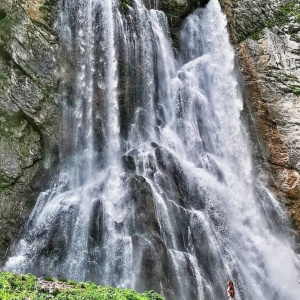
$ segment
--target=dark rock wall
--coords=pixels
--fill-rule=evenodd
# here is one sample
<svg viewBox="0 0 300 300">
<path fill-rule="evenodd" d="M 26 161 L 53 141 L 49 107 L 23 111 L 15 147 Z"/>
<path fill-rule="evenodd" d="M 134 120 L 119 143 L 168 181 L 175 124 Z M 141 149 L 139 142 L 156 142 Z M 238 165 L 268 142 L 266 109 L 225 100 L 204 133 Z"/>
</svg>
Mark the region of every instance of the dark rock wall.
<svg viewBox="0 0 300 300">
<path fill-rule="evenodd" d="M 210 0 L 160 0 L 158 8 L 165 12 L 169 21 L 169 25 L 174 46 L 177 47 L 178 45 L 178 34 L 183 21 L 188 15 L 196 9 L 205 6 Z"/>
<path fill-rule="evenodd" d="M 55 55 L 57 47 L 57 41 L 52 28 L 52 17 L 55 13 L 54 8 L 49 1 L 38 0 L 32 1 L 22 0 L 2 0 L 0 4 L 0 233 L 0 263 L 5 255 L 6 250 L 18 233 L 36 199 L 39 190 L 38 177 L 46 171 L 48 165 L 55 159 L 59 130 L 59 117 L 58 106 L 56 102 L 54 73 L 55 67 Z"/>
</svg>

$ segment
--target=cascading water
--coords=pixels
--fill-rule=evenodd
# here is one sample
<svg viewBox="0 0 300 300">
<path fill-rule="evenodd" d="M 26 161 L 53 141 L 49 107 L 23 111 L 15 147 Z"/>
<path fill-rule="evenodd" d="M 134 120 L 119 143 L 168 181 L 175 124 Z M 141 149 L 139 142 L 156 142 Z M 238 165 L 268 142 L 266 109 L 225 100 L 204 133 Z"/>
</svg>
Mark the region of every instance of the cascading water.
<svg viewBox="0 0 300 300">
<path fill-rule="evenodd" d="M 62 80 L 60 90 L 63 119 L 63 132 L 60 156 L 60 169 L 53 179 L 52 187 L 41 194 L 27 223 L 4 268 L 8 270 L 84 280 L 92 280 L 103 284 L 134 288 L 139 290 L 152 289 L 162 293 L 168 299 L 226 299 L 226 281 L 230 278 L 234 280 L 239 299 L 297 300 L 300 294 L 297 284 L 300 266 L 298 256 L 294 254 L 289 236 L 285 231 L 285 215 L 280 206 L 258 179 L 253 180 L 251 155 L 247 141 L 248 137 L 240 117 L 243 104 L 234 69 L 234 52 L 229 42 L 225 19 L 217 0 L 211 0 L 205 9 L 200 9 L 188 17 L 182 30 L 180 52 L 175 60 L 170 42 L 166 17 L 161 11 L 145 9 L 141 0 L 133 0 L 133 8 L 128 8 L 125 16 L 122 12 L 120 0 L 84 0 L 72 1 L 62 0 L 59 9 L 58 29 L 62 50 L 61 68 Z"/>
</svg>

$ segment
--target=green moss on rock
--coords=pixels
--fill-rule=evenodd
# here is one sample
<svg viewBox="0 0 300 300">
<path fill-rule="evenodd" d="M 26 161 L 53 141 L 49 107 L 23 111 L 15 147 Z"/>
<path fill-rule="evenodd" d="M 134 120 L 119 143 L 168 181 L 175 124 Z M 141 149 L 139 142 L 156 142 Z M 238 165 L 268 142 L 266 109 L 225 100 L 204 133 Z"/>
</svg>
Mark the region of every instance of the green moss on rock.
<svg viewBox="0 0 300 300">
<path fill-rule="evenodd" d="M 296 88 L 292 90 L 293 94 L 298 95 L 296 96 L 300 96 L 300 88 Z"/>
<path fill-rule="evenodd" d="M 1 183 L 0 185 L 0 194 L 6 194 L 6 195 L 10 194 L 8 195 L 12 194 L 12 187 L 10 186 L 5 187 L 1 187 Z"/>
<path fill-rule="evenodd" d="M 13 24 L 12 17 L 3 10 L 0 10 L 0 62 L 3 61 L 9 61 L 10 59 L 10 55 L 7 50 L 7 42 L 10 38 Z"/>
<path fill-rule="evenodd" d="M 264 35 L 263 31 L 260 31 L 253 33 L 248 37 L 253 40 L 257 40 L 261 39 Z"/>
<path fill-rule="evenodd" d="M 0 10 L 0 21 L 1 21 L 6 18 L 7 14 L 5 10 L 1 9 Z"/>
<path fill-rule="evenodd" d="M 300 7 L 296 2 L 292 1 L 289 2 L 285 3 L 275 15 L 275 18 L 274 18 L 267 20 L 267 26 L 271 28 L 272 27 L 276 25 L 276 26 L 281 27 L 290 22 L 289 17 L 292 16 L 296 16 L 297 13 L 300 13 Z"/>
<path fill-rule="evenodd" d="M 122 7 L 125 12 L 129 9 L 129 7 L 133 5 L 133 0 L 122 0 L 121 4 L 122 2 Z"/>
<path fill-rule="evenodd" d="M 0 36 L 1 40 L 6 40 L 10 35 L 12 27 L 12 20 L 11 16 L 7 15 L 5 12 L 5 15 L 3 10 L 2 13 L 3 11 L 2 15 L 0 10 Z"/>
<path fill-rule="evenodd" d="M 0 74 L 0 89 L 5 89 L 8 85 L 10 81 L 9 77 L 5 74 Z"/>
<path fill-rule="evenodd" d="M 49 29 L 52 27 L 54 22 L 55 18 L 54 16 L 57 4 L 57 0 L 46 0 L 44 4 L 41 8 L 41 10 L 45 15 L 45 19 L 47 23 L 50 27 Z"/>
<path fill-rule="evenodd" d="M 291 17 L 295 17 L 295 20 L 300 23 L 300 5 L 298 1 L 294 0 L 290 0 L 281 5 L 276 11 L 274 11 L 272 16 L 269 16 L 262 21 L 261 19 L 261 23 L 257 22 L 256 24 L 252 24 L 246 27 L 246 31 L 240 32 L 237 29 L 237 41 L 240 42 L 247 38 L 254 39 L 259 39 L 258 33 L 262 31 L 265 27 L 271 28 L 275 26 L 280 28 L 290 23 Z M 235 23 L 234 27 L 238 28 L 239 23 L 245 21 L 235 17 Z M 248 31 L 251 30 L 253 31 Z"/>
</svg>

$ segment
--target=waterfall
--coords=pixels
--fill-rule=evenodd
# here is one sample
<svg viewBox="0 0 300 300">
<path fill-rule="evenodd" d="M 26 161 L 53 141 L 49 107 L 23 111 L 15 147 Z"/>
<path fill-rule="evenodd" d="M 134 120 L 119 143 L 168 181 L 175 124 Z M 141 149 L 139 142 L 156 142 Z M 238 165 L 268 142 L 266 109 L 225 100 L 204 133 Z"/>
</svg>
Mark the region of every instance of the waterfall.
<svg viewBox="0 0 300 300">
<path fill-rule="evenodd" d="M 226 19 L 217 0 L 211 0 L 205 8 L 196 11 L 185 19 L 180 38 L 180 48 L 175 58 L 170 39 L 167 18 L 163 12 L 153 9 L 146 9 L 141 0 L 132 0 L 132 6 L 124 10 L 120 0 L 60 0 L 57 29 L 61 44 L 60 72 L 61 80 L 59 93 L 62 110 L 62 138 L 60 150 L 60 162 L 52 179 L 51 187 L 41 194 L 5 265 L 6 270 L 82 280 L 91 280 L 101 284 L 145 290 L 154 289 L 170 300 L 226 299 L 226 280 L 233 279 L 238 299 L 299 300 L 300 262 L 293 249 L 293 242 L 287 230 L 287 218 L 283 209 L 260 179 L 253 175 L 249 136 L 241 118 L 243 101 L 234 67 L 234 50 L 230 44 L 226 26 Z"/>
</svg>

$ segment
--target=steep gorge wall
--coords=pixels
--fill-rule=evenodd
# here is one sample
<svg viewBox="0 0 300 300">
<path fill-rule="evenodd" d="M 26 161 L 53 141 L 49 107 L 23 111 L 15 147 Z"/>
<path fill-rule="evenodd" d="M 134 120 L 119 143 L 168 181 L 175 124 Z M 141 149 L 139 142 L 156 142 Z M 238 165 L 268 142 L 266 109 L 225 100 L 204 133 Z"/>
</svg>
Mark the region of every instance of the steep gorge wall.
<svg viewBox="0 0 300 300">
<path fill-rule="evenodd" d="M 57 41 L 52 29 L 52 23 L 54 11 L 50 0 L 2 0 L 0 4 L 0 233 L 0 263 L 4 256 L 6 250 L 18 233 L 37 197 L 41 176 L 44 172 L 45 162 L 53 160 L 57 149 L 59 115 L 55 89 L 54 71 L 55 67 L 55 54 L 57 47 Z"/>
<path fill-rule="evenodd" d="M 248 108 L 252 119 L 251 124 L 252 132 L 258 142 L 255 146 L 256 159 L 261 162 L 259 173 L 269 182 L 279 199 L 286 205 L 295 228 L 300 232 L 300 140 L 300 2 L 291 0 L 223 0 L 222 5 L 228 17 L 230 34 L 235 45 L 242 76 L 242 80 L 245 84 L 245 90 Z"/>
</svg>

